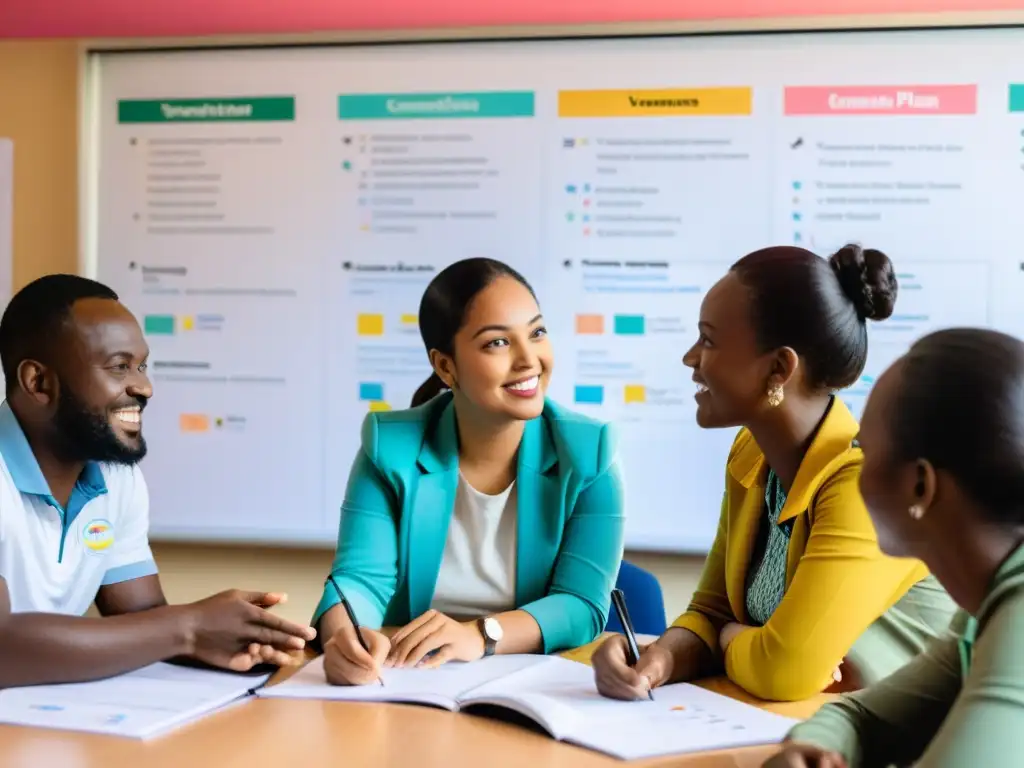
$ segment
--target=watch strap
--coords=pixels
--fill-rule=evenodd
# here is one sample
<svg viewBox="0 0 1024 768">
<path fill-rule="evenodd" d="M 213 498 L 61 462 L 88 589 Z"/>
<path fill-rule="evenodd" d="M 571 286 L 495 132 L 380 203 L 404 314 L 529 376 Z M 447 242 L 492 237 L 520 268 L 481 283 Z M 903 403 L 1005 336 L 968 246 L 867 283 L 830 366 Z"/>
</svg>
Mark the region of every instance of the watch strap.
<svg viewBox="0 0 1024 768">
<path fill-rule="evenodd" d="M 497 641 L 489 636 L 486 629 L 486 617 L 478 619 L 478 627 L 484 642 L 484 651 L 483 656 L 484 658 L 495 655 L 496 649 Z"/>
</svg>

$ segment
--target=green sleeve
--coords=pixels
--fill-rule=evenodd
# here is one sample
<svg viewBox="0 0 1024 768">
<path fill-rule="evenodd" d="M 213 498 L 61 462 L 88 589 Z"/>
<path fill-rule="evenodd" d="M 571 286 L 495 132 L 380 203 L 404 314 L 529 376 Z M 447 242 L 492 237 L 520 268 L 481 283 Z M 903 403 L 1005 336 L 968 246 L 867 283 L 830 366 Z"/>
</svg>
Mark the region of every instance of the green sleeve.
<svg viewBox="0 0 1024 768">
<path fill-rule="evenodd" d="M 825 706 L 815 716 L 791 730 L 788 739 L 812 744 L 843 754 L 850 768 L 882 768 L 891 764 L 908 765 L 923 754 L 944 721 L 960 691 L 961 677 L 958 638 L 946 636 L 934 642 L 927 651 L 879 683 L 856 693 L 845 695 Z M 930 768 L 953 766 L 951 762 L 919 763 Z M 976 763 L 969 762 L 956 765 L 985 765 L 984 761 Z"/>
<path fill-rule="evenodd" d="M 1024 721 L 1024 654 L 1020 648 L 1024 639 L 1024 591 L 1017 590 L 1003 601 L 987 619 L 974 645 L 969 674 L 965 680 L 962 691 L 915 768 L 960 768 L 964 766 L 991 766 L 1015 764 L 1020 760 L 1020 743 Z"/>
</svg>

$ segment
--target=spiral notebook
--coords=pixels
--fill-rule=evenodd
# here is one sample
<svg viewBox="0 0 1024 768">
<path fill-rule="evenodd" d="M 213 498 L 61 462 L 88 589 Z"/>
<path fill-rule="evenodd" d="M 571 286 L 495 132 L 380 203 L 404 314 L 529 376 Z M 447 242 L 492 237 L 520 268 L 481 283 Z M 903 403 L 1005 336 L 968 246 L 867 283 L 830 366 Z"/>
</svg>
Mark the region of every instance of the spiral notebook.
<svg viewBox="0 0 1024 768">
<path fill-rule="evenodd" d="M 653 701 L 626 702 L 607 699 L 597 692 L 591 668 L 570 660 L 549 656 L 494 656 L 472 663 L 449 663 L 437 669 L 385 669 L 381 677 L 385 685 L 335 686 L 327 684 L 320 656 L 284 682 L 259 689 L 257 696 L 267 698 L 299 698 L 426 705 L 454 711 L 507 710 L 531 721 L 556 739 L 625 760 L 778 743 L 797 722 L 689 684 L 675 684 L 656 689 Z"/>
</svg>

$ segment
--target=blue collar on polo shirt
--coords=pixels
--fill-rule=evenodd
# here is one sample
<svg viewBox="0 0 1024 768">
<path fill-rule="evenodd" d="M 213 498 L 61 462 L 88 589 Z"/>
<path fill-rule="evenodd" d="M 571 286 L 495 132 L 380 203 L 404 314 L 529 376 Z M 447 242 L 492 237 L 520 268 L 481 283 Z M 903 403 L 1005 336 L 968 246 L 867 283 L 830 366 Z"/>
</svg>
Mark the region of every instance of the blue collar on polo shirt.
<svg viewBox="0 0 1024 768">
<path fill-rule="evenodd" d="M 18 492 L 39 497 L 60 512 L 65 533 L 74 520 L 88 502 L 108 492 L 100 466 L 95 462 L 87 462 L 73 489 L 66 509 L 62 509 L 53 496 L 26 437 L 8 402 L 4 401 L 0 408 L 0 452 Z"/>
</svg>

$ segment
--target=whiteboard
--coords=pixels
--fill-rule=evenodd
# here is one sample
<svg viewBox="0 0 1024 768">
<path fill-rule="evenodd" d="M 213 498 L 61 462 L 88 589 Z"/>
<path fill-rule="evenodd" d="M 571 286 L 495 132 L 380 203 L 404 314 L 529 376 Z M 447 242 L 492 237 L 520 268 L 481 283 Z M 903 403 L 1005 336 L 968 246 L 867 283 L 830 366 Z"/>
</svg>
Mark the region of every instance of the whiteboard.
<svg viewBox="0 0 1024 768">
<path fill-rule="evenodd" d="M 851 238 L 891 254 L 902 284 L 894 318 L 873 327 L 866 374 L 843 396 L 857 413 L 875 376 L 921 334 L 944 325 L 987 325 L 1019 333 L 1024 325 L 1024 273 L 1017 243 L 1024 191 L 1024 30 L 1006 29 L 434 44 L 100 54 L 96 147 L 96 275 L 118 291 L 147 331 L 155 395 L 145 415 L 153 537 L 167 539 L 302 544 L 333 544 L 347 476 L 365 412 L 404 407 L 429 370 L 414 316 L 430 277 L 453 260 L 484 254 L 514 264 L 536 285 L 557 357 L 550 395 L 567 406 L 618 423 L 627 483 L 629 549 L 706 552 L 716 528 L 732 430 L 702 431 L 694 424 L 694 387 L 679 358 L 693 342 L 701 297 L 739 256 L 768 244 L 798 243 L 824 255 Z"/>
</svg>

